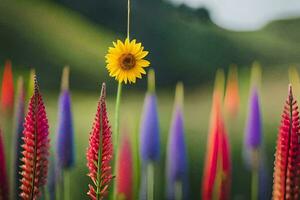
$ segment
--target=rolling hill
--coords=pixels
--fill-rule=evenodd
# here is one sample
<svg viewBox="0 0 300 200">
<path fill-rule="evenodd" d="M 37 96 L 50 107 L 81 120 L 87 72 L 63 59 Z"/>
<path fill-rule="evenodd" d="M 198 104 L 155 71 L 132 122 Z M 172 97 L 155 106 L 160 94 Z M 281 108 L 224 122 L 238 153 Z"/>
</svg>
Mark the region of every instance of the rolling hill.
<svg viewBox="0 0 300 200">
<path fill-rule="evenodd" d="M 222 29 L 215 25 L 198 11 L 190 11 L 177 8 L 165 3 L 159 4 L 142 1 L 133 5 L 132 36 L 143 42 L 146 48 L 151 52 L 149 58 L 157 72 L 158 82 L 161 86 L 167 86 L 181 80 L 190 85 L 196 85 L 211 80 L 217 67 L 226 67 L 233 63 L 243 66 L 248 66 L 255 60 L 259 60 L 265 65 L 286 65 L 300 62 L 300 47 L 298 38 L 300 19 L 281 20 L 270 24 L 261 30 L 250 32 L 234 32 Z M 0 53 L 0 60 L 3 64 L 6 58 L 11 58 L 18 71 L 26 70 L 31 67 L 35 67 L 42 81 L 42 85 L 49 89 L 58 88 L 61 66 L 70 65 L 72 70 L 72 81 L 75 89 L 94 89 L 100 81 L 109 80 L 104 65 L 104 57 L 107 48 L 114 39 L 125 37 L 121 34 L 124 27 L 115 25 L 117 21 L 124 22 L 123 15 L 113 17 L 114 13 L 106 17 L 107 22 L 103 22 L 93 15 L 88 14 L 89 9 L 83 5 L 94 1 L 75 1 L 79 5 L 71 7 L 67 2 L 60 4 L 56 2 L 31 0 L 25 1 L 5 0 L 0 5 L 0 36 L 1 40 Z M 99 16 L 109 15 L 109 9 L 99 4 Z M 118 6 L 115 12 L 121 11 Z M 155 9 L 155 17 L 151 10 Z M 100 13 L 106 9 L 106 13 Z"/>
</svg>

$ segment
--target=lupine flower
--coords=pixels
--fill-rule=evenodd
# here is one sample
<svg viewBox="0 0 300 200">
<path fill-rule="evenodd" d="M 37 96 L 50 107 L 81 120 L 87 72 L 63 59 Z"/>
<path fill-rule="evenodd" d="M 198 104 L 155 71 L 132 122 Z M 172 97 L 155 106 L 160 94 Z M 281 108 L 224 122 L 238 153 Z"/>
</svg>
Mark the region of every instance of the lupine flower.
<svg viewBox="0 0 300 200">
<path fill-rule="evenodd" d="M 115 77 L 115 79 L 121 83 L 125 82 L 126 85 L 128 81 L 130 83 L 135 83 L 137 78 L 142 78 L 142 74 L 146 74 L 144 68 L 149 66 L 150 62 L 144 59 L 148 55 L 148 51 L 144 51 L 144 48 L 141 43 L 136 43 L 135 39 L 130 41 L 129 38 L 126 38 L 125 42 L 118 40 L 117 42 L 113 42 L 114 47 L 110 47 L 106 56 L 106 61 L 107 65 L 106 67 L 111 77 Z"/>
<path fill-rule="evenodd" d="M 217 199 L 221 200 L 225 200 L 229 199 L 230 195 L 231 179 L 231 164 L 230 151 L 229 146 L 228 137 L 226 133 L 222 116 L 221 111 L 221 94 L 219 90 L 215 90 L 213 100 L 210 133 L 208 137 L 208 143 L 205 164 L 203 180 L 202 200 L 206 200 Z"/>
<path fill-rule="evenodd" d="M 155 75 L 154 70 L 150 70 L 148 74 L 148 90 L 144 102 L 140 127 L 140 145 L 141 171 L 141 179 L 140 194 L 140 199 L 149 198 L 146 196 L 154 196 L 154 187 L 154 183 L 150 183 L 150 181 L 155 179 L 154 174 L 153 175 L 155 169 L 154 165 L 159 161 L 160 157 L 160 144 L 159 125 L 157 105 L 157 98 L 155 92 Z M 149 191 L 151 187 L 153 190 Z"/>
<path fill-rule="evenodd" d="M 133 198 L 133 164 L 131 144 L 127 135 L 126 134 L 123 138 L 120 149 L 118 159 L 118 169 L 116 182 L 117 184 L 117 197 L 120 199 L 128 200 L 132 200 Z"/>
<path fill-rule="evenodd" d="M 186 150 L 184 128 L 183 113 L 182 108 L 183 110 L 183 85 L 178 83 L 176 90 L 176 97 L 173 114 L 168 143 L 167 166 L 167 199 L 176 199 L 176 192 L 180 192 L 181 196 L 177 198 L 183 199 L 187 199 L 187 185 L 188 179 L 187 155 Z M 177 188 L 178 184 L 181 187 Z M 175 191 L 180 190 L 182 191 Z"/>
<path fill-rule="evenodd" d="M 238 76 L 237 67 L 234 65 L 232 65 L 229 70 L 228 75 L 226 90 L 225 98 L 224 101 L 224 105 L 226 112 L 230 114 L 230 116 L 234 117 L 237 115 L 239 108 L 239 100 L 240 102 L 238 83 Z"/>
<path fill-rule="evenodd" d="M 87 150 L 87 164 L 89 171 L 88 175 L 91 179 L 94 185 L 89 185 L 89 189 L 88 194 L 91 200 L 96 200 L 103 199 L 108 195 L 110 183 L 113 178 L 112 172 L 111 163 L 113 156 L 112 136 L 111 129 L 109 123 L 106 108 L 105 95 L 105 83 L 102 86 L 101 96 L 98 104 L 97 111 L 94 122 L 91 134 L 90 132 L 89 146 Z"/>
<path fill-rule="evenodd" d="M 9 198 L 9 186 L 7 177 L 6 164 L 4 148 L 4 144 L 2 138 L 2 133 L 0 128 L 0 199 L 3 200 L 8 200 Z"/>
<path fill-rule="evenodd" d="M 275 200 L 288 199 L 299 199 L 300 195 L 299 185 L 300 175 L 300 149 L 299 136 L 300 132 L 299 121 L 299 113 L 297 103 L 293 96 L 292 88 L 290 84 L 288 97 L 285 103 L 280 127 L 277 139 L 277 144 L 275 156 L 273 180 L 273 198 L 271 198 Z"/>
<path fill-rule="evenodd" d="M 142 160 L 146 162 L 151 161 L 156 161 L 159 159 L 160 155 L 160 149 L 159 128 L 158 114 L 157 107 L 157 102 L 156 95 L 153 93 L 147 93 L 145 98 L 143 111 L 141 124 L 140 129 L 141 136 L 140 140 L 141 156 Z"/>
<path fill-rule="evenodd" d="M 257 149 L 261 146 L 262 140 L 262 125 L 260 109 L 258 92 L 256 88 L 253 88 L 250 99 L 249 113 L 248 118 L 246 129 L 245 141 L 247 148 L 253 150 Z"/>
<path fill-rule="evenodd" d="M 249 112 L 248 117 L 245 134 L 245 139 L 244 144 L 243 155 L 246 166 L 252 171 L 252 181 L 257 181 L 256 186 L 257 190 L 252 188 L 253 191 L 257 191 L 259 193 L 253 193 L 253 198 L 265 199 L 268 198 L 268 193 L 267 188 L 263 186 L 268 183 L 268 175 L 266 167 L 266 161 L 264 153 L 264 149 L 262 143 L 262 123 L 260 107 L 258 91 L 255 85 L 251 91 L 249 103 Z M 256 180 L 254 176 L 258 176 L 258 180 Z"/>
<path fill-rule="evenodd" d="M 15 115 L 14 120 L 15 118 L 14 131 L 14 142 L 13 146 L 15 147 L 14 150 L 14 168 L 15 168 L 13 172 L 14 174 L 14 183 L 13 181 L 14 187 L 14 191 L 12 194 L 12 198 L 16 200 L 18 193 L 19 195 L 21 191 L 20 188 L 20 182 L 21 176 L 19 172 L 19 166 L 21 165 L 22 151 L 23 139 L 22 141 L 24 127 L 23 126 L 24 122 L 25 110 L 25 94 L 23 78 L 19 76 L 17 88 L 17 93 L 15 105 Z"/>
<path fill-rule="evenodd" d="M 22 147 L 23 149 L 23 156 L 21 160 L 23 164 L 21 167 L 21 173 L 20 171 L 22 177 L 21 182 L 21 191 L 20 197 L 25 200 L 38 199 L 41 194 L 41 188 L 45 186 L 47 178 L 48 166 L 49 144 L 50 143 L 48 127 L 48 122 L 47 118 L 44 104 L 38 86 L 36 78 L 35 83 L 34 93 L 30 100 L 27 113 L 25 119 L 23 135 L 23 139 L 24 143 Z"/>
<path fill-rule="evenodd" d="M 4 70 L 2 83 L 1 100 L 1 108 L 3 112 L 10 112 L 13 110 L 14 102 L 14 91 L 13 76 L 11 63 L 8 59 L 5 64 Z"/>
<path fill-rule="evenodd" d="M 68 169 L 72 167 L 74 164 L 74 141 L 73 124 L 71 104 L 71 97 L 68 88 L 68 79 L 69 69 L 65 68 L 63 73 L 62 84 L 62 88 L 61 93 L 59 98 L 58 117 L 58 127 L 56 144 L 57 154 L 57 163 L 60 170 L 64 169 Z"/>
</svg>

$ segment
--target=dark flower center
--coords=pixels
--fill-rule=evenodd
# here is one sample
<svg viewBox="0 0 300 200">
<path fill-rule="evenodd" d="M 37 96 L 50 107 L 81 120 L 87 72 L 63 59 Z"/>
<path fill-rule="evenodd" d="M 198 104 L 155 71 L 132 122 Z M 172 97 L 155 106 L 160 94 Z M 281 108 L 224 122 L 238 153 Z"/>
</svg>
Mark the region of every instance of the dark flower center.
<svg viewBox="0 0 300 200">
<path fill-rule="evenodd" d="M 133 68 L 136 64 L 136 60 L 134 56 L 133 55 L 129 53 L 130 54 L 123 54 L 119 59 L 121 67 L 124 70 L 129 70 Z"/>
</svg>

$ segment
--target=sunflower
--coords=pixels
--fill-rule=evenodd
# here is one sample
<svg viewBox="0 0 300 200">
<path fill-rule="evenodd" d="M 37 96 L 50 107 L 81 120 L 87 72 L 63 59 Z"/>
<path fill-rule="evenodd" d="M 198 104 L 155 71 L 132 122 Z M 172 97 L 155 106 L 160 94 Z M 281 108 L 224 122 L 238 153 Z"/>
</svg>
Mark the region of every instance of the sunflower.
<svg viewBox="0 0 300 200">
<path fill-rule="evenodd" d="M 124 43 L 119 40 L 117 42 L 113 42 L 113 47 L 109 47 L 108 53 L 105 58 L 106 58 L 107 68 L 111 77 L 115 77 L 120 83 L 124 81 L 126 85 L 128 81 L 130 83 L 135 83 L 137 78 L 142 78 L 142 74 L 146 74 L 144 68 L 149 66 L 150 62 L 144 59 L 148 55 L 148 51 L 144 51 L 144 48 L 141 43 L 136 43 L 135 39 L 131 41 L 127 38 Z"/>
</svg>

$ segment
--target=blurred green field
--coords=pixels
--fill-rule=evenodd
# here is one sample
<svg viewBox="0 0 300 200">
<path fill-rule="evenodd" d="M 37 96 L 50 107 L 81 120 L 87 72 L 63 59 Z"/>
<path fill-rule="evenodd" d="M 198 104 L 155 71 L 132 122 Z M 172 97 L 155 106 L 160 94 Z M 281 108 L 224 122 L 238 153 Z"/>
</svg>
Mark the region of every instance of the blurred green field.
<svg viewBox="0 0 300 200">
<path fill-rule="evenodd" d="M 300 19 L 288 19 L 273 22 L 261 30 L 246 32 L 235 32 L 222 29 L 211 22 L 204 21 L 191 10 L 186 10 L 155 1 L 152 6 L 157 10 L 157 14 L 162 20 L 157 20 L 148 12 L 149 3 L 143 2 L 135 5 L 133 11 L 132 36 L 143 42 L 146 49 L 150 51 L 149 58 L 157 74 L 157 80 L 162 86 L 167 87 L 181 80 L 190 86 L 196 87 L 213 79 L 215 71 L 219 67 L 227 68 L 233 63 L 239 66 L 249 66 L 254 60 L 258 60 L 265 66 L 286 65 L 300 62 L 299 28 Z M 85 15 L 80 11 L 80 6 L 77 10 L 52 1 L 43 1 L 31 0 L 25 1 L 3 0 L 0 5 L 0 36 L 1 40 L 0 53 L 0 61 L 10 58 L 18 69 L 23 70 L 32 67 L 36 68 L 42 80 L 41 84 L 47 89 L 56 89 L 59 85 L 59 76 L 63 65 L 70 65 L 74 76 L 72 82 L 76 90 L 95 90 L 94 85 L 100 80 L 105 80 L 109 84 L 114 85 L 108 77 L 104 67 L 104 57 L 108 47 L 118 38 L 124 38 L 124 31 L 117 32 L 108 25 L 116 21 L 123 22 L 125 18 L 122 14 L 116 15 L 116 18 L 106 17 L 105 23 L 99 23 L 88 16 L 89 12 Z M 95 2 L 99 15 L 104 16 L 106 7 L 104 2 Z M 118 9 L 125 9 L 115 0 L 111 0 L 116 8 L 106 15 L 118 14 Z M 141 81 L 136 85 L 140 88 L 145 87 L 145 81 Z M 79 1 L 77 5 L 85 6 L 85 2 Z"/>
</svg>

